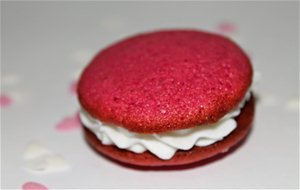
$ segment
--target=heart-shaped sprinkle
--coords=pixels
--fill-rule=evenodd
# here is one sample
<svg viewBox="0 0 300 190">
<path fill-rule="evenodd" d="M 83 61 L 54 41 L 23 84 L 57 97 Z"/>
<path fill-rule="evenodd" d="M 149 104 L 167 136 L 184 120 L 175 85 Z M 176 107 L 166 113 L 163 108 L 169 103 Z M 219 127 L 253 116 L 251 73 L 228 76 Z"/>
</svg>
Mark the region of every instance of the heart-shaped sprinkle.
<svg viewBox="0 0 300 190">
<path fill-rule="evenodd" d="M 297 97 L 293 98 L 292 98 L 287 101 L 286 106 L 285 106 L 287 110 L 294 111 L 298 111 L 299 109 L 299 104 L 300 106 L 299 102 L 299 98 Z"/>
<path fill-rule="evenodd" d="M 27 147 L 25 151 L 24 158 L 25 159 L 30 159 L 45 155 L 50 153 L 50 152 L 47 148 L 43 146 L 38 143 L 30 143 Z"/>
<path fill-rule="evenodd" d="M 45 186 L 41 184 L 34 182 L 25 182 L 27 183 L 23 184 L 22 189 L 25 190 L 47 190 L 49 189 Z"/>
<path fill-rule="evenodd" d="M 18 85 L 20 82 L 20 77 L 18 75 L 14 74 L 6 74 L 1 77 L 2 83 L 5 86 L 11 86 Z"/>
<path fill-rule="evenodd" d="M 42 174 L 56 172 L 61 172 L 66 170 L 70 168 L 70 164 L 61 156 L 52 152 L 45 147 L 37 143 L 32 143 L 27 146 L 24 156 L 24 167 L 26 170 L 35 174 Z"/>
<path fill-rule="evenodd" d="M 77 81 L 72 81 L 69 87 L 69 90 L 71 94 L 76 95 L 77 93 Z"/>
<path fill-rule="evenodd" d="M 60 172 L 65 171 L 70 168 L 70 166 L 68 162 L 61 156 L 60 155 L 48 154 L 50 155 L 46 155 L 35 158 L 36 159 L 27 160 L 25 167 L 28 171 L 33 172 L 39 174 L 51 173 L 56 172 Z"/>
<path fill-rule="evenodd" d="M 81 128 L 81 125 L 79 117 L 79 113 L 77 113 L 73 116 L 63 118 L 62 121 L 57 124 L 56 129 L 58 131 L 63 132 L 67 132 L 75 130 Z"/>
<path fill-rule="evenodd" d="M 229 22 L 222 22 L 218 25 L 217 29 L 219 32 L 224 33 L 232 33 L 236 31 L 236 26 L 233 24 Z"/>
<path fill-rule="evenodd" d="M 7 95 L 3 94 L 1 94 L 0 99 L 0 106 L 3 107 L 7 107 L 11 105 L 13 101 L 11 97 Z"/>
</svg>

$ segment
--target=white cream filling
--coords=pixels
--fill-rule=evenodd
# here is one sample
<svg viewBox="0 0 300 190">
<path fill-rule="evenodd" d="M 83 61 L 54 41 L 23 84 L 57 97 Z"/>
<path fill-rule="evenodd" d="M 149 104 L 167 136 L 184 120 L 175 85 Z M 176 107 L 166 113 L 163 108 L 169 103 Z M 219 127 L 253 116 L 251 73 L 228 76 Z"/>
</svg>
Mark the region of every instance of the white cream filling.
<svg viewBox="0 0 300 190">
<path fill-rule="evenodd" d="M 104 145 L 114 145 L 121 149 L 125 149 L 137 153 L 142 153 L 147 150 L 149 151 L 161 159 L 166 160 L 171 159 L 177 150 L 188 150 L 195 146 L 207 146 L 221 140 L 232 132 L 237 127 L 237 123 L 233 118 L 239 115 L 241 110 L 244 106 L 246 101 L 251 97 L 250 88 L 241 102 L 237 107 L 227 114 L 216 123 L 204 125 L 200 125 L 193 128 L 173 131 L 164 133 L 154 134 L 140 134 L 129 131 L 122 127 L 117 126 L 113 124 L 102 122 L 90 116 L 86 111 L 82 110 L 80 112 L 80 118 L 82 123 L 93 132 Z"/>
</svg>

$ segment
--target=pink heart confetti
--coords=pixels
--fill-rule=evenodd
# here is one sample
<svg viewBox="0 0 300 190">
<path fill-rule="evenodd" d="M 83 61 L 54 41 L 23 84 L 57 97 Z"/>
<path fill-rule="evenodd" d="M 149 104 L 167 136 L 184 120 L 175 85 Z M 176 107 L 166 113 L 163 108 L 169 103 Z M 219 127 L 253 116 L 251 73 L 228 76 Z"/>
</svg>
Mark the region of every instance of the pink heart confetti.
<svg viewBox="0 0 300 190">
<path fill-rule="evenodd" d="M 3 94 L 1 94 L 0 99 L 0 107 L 7 107 L 11 105 L 13 101 L 11 97 L 7 95 Z"/>
<path fill-rule="evenodd" d="M 77 86 L 78 82 L 77 81 L 73 81 L 73 83 L 72 81 L 69 87 L 69 90 L 71 94 L 76 95 L 77 93 Z"/>
<path fill-rule="evenodd" d="M 23 184 L 22 189 L 25 190 L 47 190 L 49 189 L 45 186 L 41 184 L 34 182 L 25 182 L 27 183 Z"/>
<path fill-rule="evenodd" d="M 78 129 L 82 128 L 81 127 L 81 125 L 79 117 L 79 112 L 75 112 L 77 113 L 73 116 L 63 118 L 62 121 L 57 124 L 56 129 L 58 131 L 63 132 L 67 132 L 72 131 Z"/>
<path fill-rule="evenodd" d="M 231 33 L 236 32 L 237 29 L 235 25 L 229 22 L 224 22 L 226 21 L 222 22 L 218 25 L 217 30 L 222 33 Z"/>
</svg>

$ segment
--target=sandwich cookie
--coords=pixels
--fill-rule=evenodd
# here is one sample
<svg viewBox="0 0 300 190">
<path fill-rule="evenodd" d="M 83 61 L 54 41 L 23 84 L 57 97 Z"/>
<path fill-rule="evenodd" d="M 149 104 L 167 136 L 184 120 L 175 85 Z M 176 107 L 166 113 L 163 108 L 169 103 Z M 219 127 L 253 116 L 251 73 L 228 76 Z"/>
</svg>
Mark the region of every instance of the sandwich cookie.
<svg viewBox="0 0 300 190">
<path fill-rule="evenodd" d="M 87 141 L 99 152 L 115 160 L 135 165 L 148 166 L 181 165 L 196 162 L 213 156 L 226 151 L 246 137 L 250 129 L 254 115 L 254 109 L 255 101 L 251 94 L 251 87 L 253 75 L 253 70 L 249 59 L 240 47 L 230 40 L 219 35 L 197 30 L 166 30 L 140 34 L 118 42 L 101 51 L 84 70 L 78 84 L 78 94 L 81 107 L 80 117 Z"/>
</svg>

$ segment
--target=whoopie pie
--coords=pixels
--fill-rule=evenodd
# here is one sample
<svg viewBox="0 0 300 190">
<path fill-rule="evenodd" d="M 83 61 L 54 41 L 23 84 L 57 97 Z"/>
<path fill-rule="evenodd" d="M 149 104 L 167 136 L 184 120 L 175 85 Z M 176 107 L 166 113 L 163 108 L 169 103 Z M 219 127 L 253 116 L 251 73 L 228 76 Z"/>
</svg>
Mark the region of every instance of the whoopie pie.
<svg viewBox="0 0 300 190">
<path fill-rule="evenodd" d="M 199 161 L 225 152 L 245 138 L 249 132 L 254 115 L 254 99 L 251 93 L 253 70 L 249 59 L 245 53 L 239 46 L 229 39 L 219 35 L 198 30 L 165 30 L 145 33 L 133 36 L 116 43 L 99 52 L 84 70 L 78 83 L 78 94 L 81 107 L 80 116 L 86 139 L 95 150 L 114 160 L 129 164 L 143 166 L 170 166 L 187 164 Z"/>
</svg>

